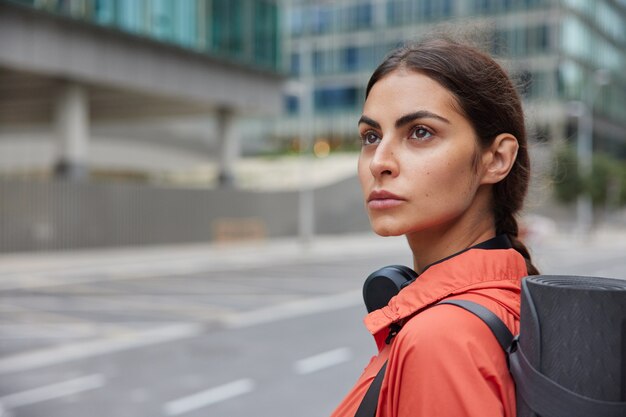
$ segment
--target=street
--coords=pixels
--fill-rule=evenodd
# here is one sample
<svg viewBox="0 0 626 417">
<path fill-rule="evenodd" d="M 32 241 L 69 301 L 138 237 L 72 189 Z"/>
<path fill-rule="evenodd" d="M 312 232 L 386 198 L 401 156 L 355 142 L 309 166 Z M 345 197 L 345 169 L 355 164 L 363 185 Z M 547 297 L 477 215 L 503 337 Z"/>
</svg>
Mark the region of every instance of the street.
<svg viewBox="0 0 626 417">
<path fill-rule="evenodd" d="M 9 417 L 158 416 L 188 416 L 241 417 L 245 416 L 326 417 L 346 393 L 376 349 L 361 322 L 365 312 L 361 299 L 361 284 L 368 274 L 381 266 L 395 263 L 410 264 L 409 252 L 402 239 L 382 239 L 367 235 L 317 239 L 307 251 L 291 240 L 228 247 L 198 246 L 144 250 L 118 250 L 25 256 L 2 255 L 0 266 L 0 403 Z M 626 234 L 612 231 L 582 242 L 564 235 L 543 237 L 533 244 L 536 264 L 543 273 L 626 277 Z"/>
</svg>

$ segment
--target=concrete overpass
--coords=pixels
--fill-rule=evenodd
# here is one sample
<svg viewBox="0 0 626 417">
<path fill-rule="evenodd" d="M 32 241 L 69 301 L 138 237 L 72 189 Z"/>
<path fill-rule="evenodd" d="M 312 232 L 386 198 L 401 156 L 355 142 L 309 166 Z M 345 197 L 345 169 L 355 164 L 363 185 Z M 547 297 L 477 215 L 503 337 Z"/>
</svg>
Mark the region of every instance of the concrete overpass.
<svg viewBox="0 0 626 417">
<path fill-rule="evenodd" d="M 9 1 L 0 0 L 0 126 L 47 124 L 55 134 L 58 147 L 56 168 L 58 172 L 71 178 L 84 178 L 87 172 L 86 159 L 89 152 L 90 125 L 103 121 L 134 120 L 176 115 L 207 115 L 218 119 L 216 131 L 212 132 L 219 142 L 220 177 L 225 185 L 232 181 L 232 164 L 238 153 L 238 136 L 233 123 L 239 115 L 279 113 L 281 105 L 281 88 L 284 77 L 274 68 L 266 68 L 209 55 L 202 52 L 76 19 L 21 6 Z"/>
</svg>

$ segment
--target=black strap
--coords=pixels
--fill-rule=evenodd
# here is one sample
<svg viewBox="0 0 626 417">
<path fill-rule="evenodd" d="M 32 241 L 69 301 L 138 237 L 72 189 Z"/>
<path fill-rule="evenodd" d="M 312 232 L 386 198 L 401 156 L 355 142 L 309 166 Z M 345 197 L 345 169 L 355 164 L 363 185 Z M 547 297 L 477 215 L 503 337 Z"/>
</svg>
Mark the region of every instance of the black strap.
<svg viewBox="0 0 626 417">
<path fill-rule="evenodd" d="M 445 300 L 438 303 L 438 305 L 445 304 L 454 305 L 462 308 L 474 314 L 484 321 L 492 331 L 504 351 L 508 352 L 514 340 L 514 336 L 500 318 L 491 311 L 483 306 L 474 302 L 463 300 Z"/>
<path fill-rule="evenodd" d="M 387 364 L 387 360 L 381 368 L 370 385 L 354 417 L 375 417 L 377 408 L 378 400 Z"/>
<path fill-rule="evenodd" d="M 504 324 L 496 315 L 486 308 L 478 304 L 464 300 L 448 300 L 437 303 L 440 304 L 451 304 L 465 309 L 473 313 L 487 323 L 496 336 L 502 347 L 506 352 L 511 345 L 513 340 L 513 335 Z M 388 362 L 385 362 L 368 389 L 354 417 L 375 417 L 380 391 L 386 368 Z M 393 334 L 390 330 L 390 336 Z"/>
</svg>

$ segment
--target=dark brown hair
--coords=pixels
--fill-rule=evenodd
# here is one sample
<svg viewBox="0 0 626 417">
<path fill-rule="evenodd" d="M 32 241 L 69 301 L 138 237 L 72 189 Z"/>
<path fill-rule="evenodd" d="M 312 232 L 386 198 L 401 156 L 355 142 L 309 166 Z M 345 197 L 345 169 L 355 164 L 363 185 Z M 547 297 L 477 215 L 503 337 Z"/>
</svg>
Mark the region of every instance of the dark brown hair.
<svg viewBox="0 0 626 417">
<path fill-rule="evenodd" d="M 396 49 L 381 63 L 371 76 L 366 89 L 366 98 L 375 83 L 388 74 L 396 70 L 403 69 L 423 74 L 437 82 L 453 94 L 456 99 L 460 111 L 464 114 L 476 133 L 479 146 L 484 149 L 490 146 L 500 133 L 509 133 L 516 137 L 519 144 L 519 150 L 513 166 L 507 177 L 493 186 L 493 211 L 495 222 L 496 233 L 508 235 L 515 249 L 525 257 L 529 275 L 539 275 L 538 269 L 532 264 L 530 253 L 524 244 L 518 239 L 519 230 L 516 215 L 522 207 L 530 179 L 530 162 L 528 154 L 527 139 L 521 100 L 515 86 L 502 68 L 493 58 L 474 47 L 443 37 L 438 37 L 424 40 L 418 43 Z"/>
</svg>

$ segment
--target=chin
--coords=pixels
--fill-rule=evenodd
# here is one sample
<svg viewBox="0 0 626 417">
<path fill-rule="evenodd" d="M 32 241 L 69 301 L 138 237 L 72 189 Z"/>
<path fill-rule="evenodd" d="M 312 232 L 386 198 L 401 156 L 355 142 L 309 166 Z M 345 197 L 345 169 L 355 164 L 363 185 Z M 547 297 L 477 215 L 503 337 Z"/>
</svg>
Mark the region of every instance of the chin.
<svg viewBox="0 0 626 417">
<path fill-rule="evenodd" d="M 371 221 L 371 225 L 373 232 L 380 236 L 385 237 L 400 236 L 406 234 L 407 230 L 403 227 L 399 227 L 399 225 L 387 224 L 382 224 Z"/>
</svg>

